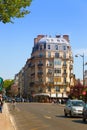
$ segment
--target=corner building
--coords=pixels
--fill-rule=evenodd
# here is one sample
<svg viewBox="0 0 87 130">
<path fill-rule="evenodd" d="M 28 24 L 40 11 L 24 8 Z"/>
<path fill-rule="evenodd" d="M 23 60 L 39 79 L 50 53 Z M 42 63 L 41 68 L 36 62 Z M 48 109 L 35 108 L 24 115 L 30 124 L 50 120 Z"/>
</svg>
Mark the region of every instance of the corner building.
<svg viewBox="0 0 87 130">
<path fill-rule="evenodd" d="M 47 96 L 51 99 L 54 99 L 67 98 L 70 90 L 70 87 L 74 85 L 73 78 L 74 80 L 73 69 L 73 58 L 70 44 L 69 37 L 68 35 L 62 35 L 64 36 L 58 35 L 57 34 L 55 38 L 50 36 L 44 35 L 38 35 L 37 38 L 34 38 L 34 45 L 32 50 L 31 57 L 29 60 L 29 67 L 30 71 L 29 76 L 29 95 L 32 95 L 33 97 L 42 96 Z"/>
</svg>

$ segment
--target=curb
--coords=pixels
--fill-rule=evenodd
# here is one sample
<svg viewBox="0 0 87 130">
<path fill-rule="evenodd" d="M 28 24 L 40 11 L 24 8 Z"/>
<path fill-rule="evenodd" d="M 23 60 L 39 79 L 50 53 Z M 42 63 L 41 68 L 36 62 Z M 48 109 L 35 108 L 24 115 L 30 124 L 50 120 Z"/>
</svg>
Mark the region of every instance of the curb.
<svg viewBox="0 0 87 130">
<path fill-rule="evenodd" d="M 4 114 L 5 112 L 6 118 L 9 118 L 12 126 L 13 128 L 13 130 L 17 130 L 15 126 L 16 126 L 15 123 L 14 119 L 10 113 L 9 111 L 8 104 L 6 103 L 4 103 L 3 110 Z"/>
</svg>

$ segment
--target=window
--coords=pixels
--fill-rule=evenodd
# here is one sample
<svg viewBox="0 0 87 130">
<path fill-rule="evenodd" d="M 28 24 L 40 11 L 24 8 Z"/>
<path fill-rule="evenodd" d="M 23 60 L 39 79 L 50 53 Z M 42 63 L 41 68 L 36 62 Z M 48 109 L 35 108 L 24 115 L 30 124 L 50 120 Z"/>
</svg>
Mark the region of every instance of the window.
<svg viewBox="0 0 87 130">
<path fill-rule="evenodd" d="M 66 83 L 66 78 L 64 76 L 64 83 Z"/>
<path fill-rule="evenodd" d="M 63 58 L 66 58 L 66 53 L 64 53 L 63 56 Z"/>
<path fill-rule="evenodd" d="M 47 87 L 49 92 L 51 92 L 51 87 L 49 86 Z"/>
<path fill-rule="evenodd" d="M 63 65 L 66 65 L 66 61 L 64 61 Z"/>
<path fill-rule="evenodd" d="M 61 83 L 61 77 L 55 77 L 54 80 L 54 84 L 58 84 Z"/>
<path fill-rule="evenodd" d="M 51 57 L 51 52 L 48 52 L 48 57 Z"/>
<path fill-rule="evenodd" d="M 64 74 L 66 74 L 66 70 L 64 70 Z"/>
<path fill-rule="evenodd" d="M 63 46 L 63 50 L 66 50 L 66 46 Z"/>
<path fill-rule="evenodd" d="M 61 91 L 60 90 L 60 87 L 59 86 L 55 86 L 56 93 L 57 92 Z"/>
<path fill-rule="evenodd" d="M 58 50 L 58 45 L 55 45 L 55 49 Z"/>
<path fill-rule="evenodd" d="M 43 54 L 41 53 L 40 52 L 39 57 L 43 57 Z"/>
<path fill-rule="evenodd" d="M 53 78 L 51 77 L 50 79 L 48 76 L 48 82 L 52 83 L 53 82 Z"/>
<path fill-rule="evenodd" d="M 61 69 L 55 69 L 54 72 L 55 73 L 59 74 L 58 73 L 60 74 L 61 73 Z"/>
<path fill-rule="evenodd" d="M 42 64 L 42 61 L 41 60 L 37 63 Z"/>
<path fill-rule="evenodd" d="M 59 53 L 55 53 L 55 58 L 59 58 Z"/>
<path fill-rule="evenodd" d="M 50 49 L 50 45 L 48 45 L 48 49 Z"/>
<path fill-rule="evenodd" d="M 42 50 L 42 45 L 40 45 L 40 50 Z"/>
<path fill-rule="evenodd" d="M 54 65 L 61 65 L 61 60 L 59 59 L 54 59 Z"/>
</svg>

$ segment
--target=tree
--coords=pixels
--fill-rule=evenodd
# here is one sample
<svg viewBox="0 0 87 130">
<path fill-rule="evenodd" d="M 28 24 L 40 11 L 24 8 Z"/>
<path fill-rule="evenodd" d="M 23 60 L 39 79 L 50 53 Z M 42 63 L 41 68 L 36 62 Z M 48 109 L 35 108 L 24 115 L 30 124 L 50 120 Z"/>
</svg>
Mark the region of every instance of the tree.
<svg viewBox="0 0 87 130">
<path fill-rule="evenodd" d="M 79 81 L 78 84 L 77 84 L 73 87 L 70 88 L 70 93 L 69 97 L 73 98 L 77 98 L 78 99 L 82 98 L 82 94 L 84 87 Z"/>
<path fill-rule="evenodd" d="M 32 1 L 33 0 L 0 0 L 0 21 L 4 23 L 9 23 L 9 22 L 13 23 L 12 19 L 16 18 L 20 18 L 25 16 L 25 15 L 30 13 L 31 12 L 27 9 L 25 8 L 28 7 L 29 7 Z"/>
<path fill-rule="evenodd" d="M 16 84 L 12 84 L 14 85 L 11 85 L 11 91 L 10 89 L 11 95 L 12 96 L 17 96 L 18 94 L 18 86 Z"/>
<path fill-rule="evenodd" d="M 6 93 L 8 96 L 10 89 L 11 91 L 11 87 L 14 82 L 14 80 L 4 80 L 3 87 L 5 88 L 6 92 Z"/>
</svg>

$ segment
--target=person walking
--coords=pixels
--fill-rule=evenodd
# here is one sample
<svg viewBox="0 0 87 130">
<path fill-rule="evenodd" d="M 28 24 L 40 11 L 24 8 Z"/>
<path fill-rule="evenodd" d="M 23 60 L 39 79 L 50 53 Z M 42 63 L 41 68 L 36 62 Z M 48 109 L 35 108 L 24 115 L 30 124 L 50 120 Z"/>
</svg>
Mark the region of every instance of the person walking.
<svg viewBox="0 0 87 130">
<path fill-rule="evenodd" d="M 2 113 L 3 102 L 0 98 L 0 112 Z"/>
</svg>

